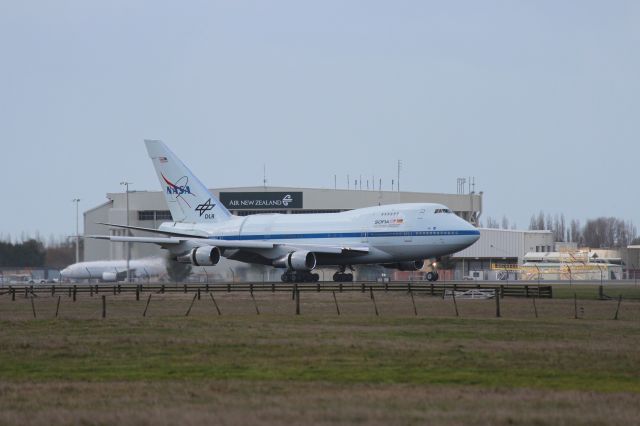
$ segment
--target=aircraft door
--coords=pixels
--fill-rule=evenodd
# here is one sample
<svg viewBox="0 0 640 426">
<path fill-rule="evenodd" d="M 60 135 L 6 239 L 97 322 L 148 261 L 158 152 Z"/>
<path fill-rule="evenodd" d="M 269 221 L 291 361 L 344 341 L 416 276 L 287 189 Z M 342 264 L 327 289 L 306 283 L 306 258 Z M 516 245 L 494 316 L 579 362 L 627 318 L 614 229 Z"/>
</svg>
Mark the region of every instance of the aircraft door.
<svg viewBox="0 0 640 426">
<path fill-rule="evenodd" d="M 363 227 L 361 231 L 361 242 L 363 243 L 367 243 L 368 241 L 368 229 L 367 227 Z"/>
</svg>

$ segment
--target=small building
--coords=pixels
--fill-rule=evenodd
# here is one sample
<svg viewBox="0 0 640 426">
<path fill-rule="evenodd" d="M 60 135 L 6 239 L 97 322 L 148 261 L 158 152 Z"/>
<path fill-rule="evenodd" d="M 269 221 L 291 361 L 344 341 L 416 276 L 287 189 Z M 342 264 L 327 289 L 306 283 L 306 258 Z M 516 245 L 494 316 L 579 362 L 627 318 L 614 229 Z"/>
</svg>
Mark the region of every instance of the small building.
<svg viewBox="0 0 640 426">
<path fill-rule="evenodd" d="M 493 280 L 498 279 L 496 265 L 511 265 L 515 267 L 522 264 L 528 252 L 536 252 L 540 253 L 551 252 L 554 246 L 554 240 L 552 231 L 524 230 L 511 230 L 480 228 L 480 239 L 473 245 L 451 256 L 451 260 L 454 264 L 454 272 L 451 278 L 456 280 L 469 279 L 476 279 Z M 508 267 L 502 270 L 512 269 Z"/>
</svg>

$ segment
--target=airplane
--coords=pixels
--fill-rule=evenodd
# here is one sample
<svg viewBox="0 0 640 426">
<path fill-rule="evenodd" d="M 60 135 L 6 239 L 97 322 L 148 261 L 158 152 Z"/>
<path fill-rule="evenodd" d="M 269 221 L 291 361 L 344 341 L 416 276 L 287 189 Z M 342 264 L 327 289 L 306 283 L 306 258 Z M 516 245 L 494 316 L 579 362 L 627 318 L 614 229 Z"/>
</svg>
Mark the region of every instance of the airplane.
<svg viewBox="0 0 640 426">
<path fill-rule="evenodd" d="M 257 214 L 240 217 L 231 214 L 161 140 L 145 140 L 146 148 L 154 166 L 173 220 L 162 224 L 156 228 L 100 223 L 112 227 L 151 232 L 159 235 L 146 237 L 130 236 L 92 235 L 88 237 L 118 242 L 153 243 L 169 250 L 173 260 L 198 266 L 214 266 L 222 257 L 243 262 L 272 266 L 285 269 L 280 279 L 286 282 L 303 282 L 318 281 L 319 274 L 311 272 L 317 267 L 331 266 L 339 268 L 333 277 L 334 281 L 353 281 L 353 274 L 345 271 L 355 265 L 376 264 L 405 271 L 415 271 L 423 268 L 425 259 L 435 259 L 462 250 L 476 242 L 480 237 L 480 232 L 472 225 L 456 215 L 444 205 L 429 203 L 407 203 L 376 206 L 335 213 L 304 214 L 300 215 L 280 214 Z M 437 271 L 427 273 L 426 280 L 433 281 L 438 279 Z"/>
<path fill-rule="evenodd" d="M 105 282 L 114 282 L 126 280 L 127 274 L 127 264 L 126 260 L 105 260 L 101 261 L 91 261 L 75 263 L 67 267 L 60 271 L 61 279 L 66 280 L 95 279 Z M 130 260 L 129 266 L 130 276 L 140 278 L 148 278 L 151 276 L 158 276 L 166 273 L 166 265 L 164 259 L 160 258 L 146 258 Z"/>
</svg>

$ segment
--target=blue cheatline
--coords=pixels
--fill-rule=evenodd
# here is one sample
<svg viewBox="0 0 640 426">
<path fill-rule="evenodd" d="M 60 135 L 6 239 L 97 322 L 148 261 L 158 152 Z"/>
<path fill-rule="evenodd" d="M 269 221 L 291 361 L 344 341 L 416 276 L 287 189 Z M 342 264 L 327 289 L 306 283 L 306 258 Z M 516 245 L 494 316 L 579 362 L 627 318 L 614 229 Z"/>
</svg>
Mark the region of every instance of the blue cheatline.
<svg viewBox="0 0 640 426">
<path fill-rule="evenodd" d="M 332 233 L 285 234 L 279 234 L 267 235 L 263 234 L 220 236 L 211 236 L 210 239 L 233 240 L 280 240 L 303 239 L 350 238 L 360 238 L 367 237 L 367 238 L 403 236 L 436 236 L 469 235 L 480 235 L 479 230 L 453 230 L 451 231 L 446 230 L 442 231 L 407 231 L 385 232 L 354 232 Z"/>
</svg>

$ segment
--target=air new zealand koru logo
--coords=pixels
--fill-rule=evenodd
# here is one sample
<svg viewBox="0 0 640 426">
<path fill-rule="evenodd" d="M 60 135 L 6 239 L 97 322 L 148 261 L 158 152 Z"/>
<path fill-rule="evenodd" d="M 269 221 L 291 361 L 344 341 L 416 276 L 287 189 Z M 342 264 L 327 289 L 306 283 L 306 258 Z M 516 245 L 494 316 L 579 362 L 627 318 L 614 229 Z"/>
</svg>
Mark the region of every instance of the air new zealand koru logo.
<svg viewBox="0 0 640 426">
<path fill-rule="evenodd" d="M 195 211 L 199 212 L 199 213 L 201 217 L 207 212 L 211 210 L 215 207 L 215 206 L 216 205 L 211 203 L 211 199 L 209 199 L 204 203 L 200 204 L 196 206 Z M 214 218 L 214 214 L 207 214 L 206 213 L 205 218 L 210 219 Z"/>
</svg>

